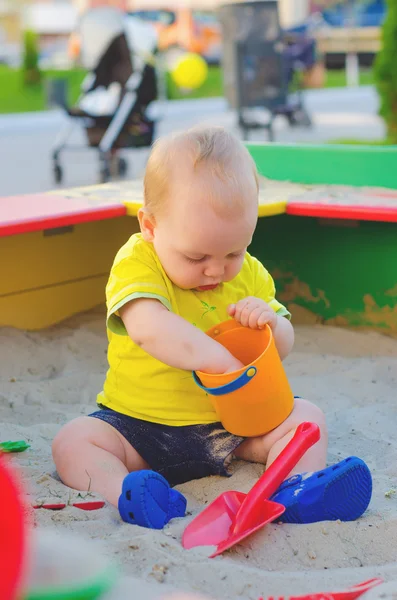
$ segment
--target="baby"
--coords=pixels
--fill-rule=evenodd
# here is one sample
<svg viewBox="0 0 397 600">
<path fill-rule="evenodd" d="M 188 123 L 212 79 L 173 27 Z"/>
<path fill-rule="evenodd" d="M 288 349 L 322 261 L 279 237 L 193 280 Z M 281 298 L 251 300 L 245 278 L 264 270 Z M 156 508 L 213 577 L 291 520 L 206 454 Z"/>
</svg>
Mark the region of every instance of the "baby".
<svg viewBox="0 0 397 600">
<path fill-rule="evenodd" d="M 53 442 L 53 458 L 63 483 L 73 488 L 97 492 L 118 508 L 124 521 L 149 526 L 162 526 L 172 517 L 184 514 L 183 495 L 168 487 L 211 475 L 228 475 L 227 466 L 232 457 L 269 466 L 291 439 L 297 426 L 305 420 L 317 423 L 321 431 L 321 440 L 307 452 L 273 498 L 286 506 L 283 521 L 303 522 L 324 519 L 355 519 L 365 511 L 371 497 L 371 478 L 365 463 L 353 456 L 326 470 L 327 429 L 323 412 L 308 400 L 296 398 L 293 410 L 287 419 L 266 435 L 245 439 L 227 432 L 218 421 L 211 400 L 194 382 L 191 372 L 224 373 L 242 368 L 241 363 L 220 344 L 206 335 L 204 331 L 230 317 L 246 327 L 261 328 L 269 324 L 280 356 L 283 360 L 293 348 L 294 334 L 288 310 L 277 300 L 273 279 L 264 266 L 247 252 L 256 227 L 258 211 L 258 178 L 255 164 L 245 146 L 221 127 L 201 127 L 159 139 L 155 144 L 148 161 L 144 182 L 144 205 L 138 214 L 141 233 L 133 235 L 116 255 L 106 290 L 109 368 L 103 390 L 98 396 L 98 410 L 90 415 L 77 418 L 62 428 Z M 143 502 L 153 497 L 163 510 L 159 524 L 152 524 L 145 513 Z"/>
</svg>

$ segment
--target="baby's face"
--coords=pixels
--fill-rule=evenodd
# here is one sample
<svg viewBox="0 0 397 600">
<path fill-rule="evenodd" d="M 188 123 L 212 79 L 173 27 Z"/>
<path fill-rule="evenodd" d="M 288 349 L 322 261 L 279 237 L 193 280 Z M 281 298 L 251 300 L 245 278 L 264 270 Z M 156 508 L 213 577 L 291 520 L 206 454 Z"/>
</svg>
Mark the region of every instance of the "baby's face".
<svg viewBox="0 0 397 600">
<path fill-rule="evenodd" d="M 166 214 L 160 217 L 156 223 L 153 242 L 157 254 L 169 278 L 181 289 L 195 289 L 199 291 L 214 289 L 220 284 L 234 279 L 241 269 L 247 248 L 251 242 L 257 220 L 257 201 L 249 202 L 245 211 L 223 217 L 215 213 L 210 203 L 199 197 L 195 197 L 194 190 L 190 189 L 188 202 L 179 202 L 175 199 L 170 201 Z"/>
</svg>

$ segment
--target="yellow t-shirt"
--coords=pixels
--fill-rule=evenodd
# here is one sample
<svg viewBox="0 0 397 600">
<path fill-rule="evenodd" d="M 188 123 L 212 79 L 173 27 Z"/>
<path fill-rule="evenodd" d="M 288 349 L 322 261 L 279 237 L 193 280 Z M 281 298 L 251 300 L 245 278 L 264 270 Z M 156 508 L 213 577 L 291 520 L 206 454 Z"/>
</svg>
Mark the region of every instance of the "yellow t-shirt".
<svg viewBox="0 0 397 600">
<path fill-rule="evenodd" d="M 261 297 L 280 315 L 289 317 L 289 311 L 275 299 L 275 289 L 273 279 L 260 262 L 247 253 L 241 271 L 232 281 L 219 285 L 215 290 L 204 292 L 179 289 L 167 276 L 151 244 L 144 241 L 141 234 L 134 234 L 116 255 L 106 290 L 108 314 L 107 322 L 109 346 L 108 351 L 109 368 L 103 390 L 98 396 L 98 403 L 124 414 L 147 421 L 176 426 L 211 423 L 218 420 L 210 399 L 194 382 L 190 372 L 171 367 L 152 357 L 130 339 L 117 311 L 129 301 L 139 298 L 156 298 L 168 309 L 204 331 L 219 323 L 228 319 L 227 306 L 249 296 Z"/>
</svg>

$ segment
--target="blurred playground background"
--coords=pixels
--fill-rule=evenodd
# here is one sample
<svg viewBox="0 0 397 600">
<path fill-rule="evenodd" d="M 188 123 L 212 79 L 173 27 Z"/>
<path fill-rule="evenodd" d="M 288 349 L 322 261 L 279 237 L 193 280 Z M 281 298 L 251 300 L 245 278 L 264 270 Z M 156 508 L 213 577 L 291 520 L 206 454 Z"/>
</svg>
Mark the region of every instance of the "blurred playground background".
<svg viewBox="0 0 397 600">
<path fill-rule="evenodd" d="M 395 413 L 397 300 L 396 274 L 397 36 L 397 0 L 243 0 L 230 5 L 230 0 L 0 0 L 0 255 L 4 257 L 0 291 L 0 383 L 0 417 L 3 440 L 25 440 L 22 456 L 14 459 L 22 468 L 41 534 L 47 527 L 105 541 L 107 567 L 116 557 L 130 578 L 121 581 L 111 597 L 152 600 L 171 585 L 228 599 L 288 596 L 345 586 L 377 574 L 393 585 L 379 599 L 397 590 L 396 535 L 396 468 Z M 221 562 L 208 562 L 204 556 L 187 558 L 179 542 L 185 522 L 173 524 L 166 533 L 121 526 L 110 506 L 82 513 L 81 500 L 94 495 L 67 490 L 54 471 L 50 443 L 62 422 L 90 412 L 107 366 L 103 308 L 105 284 L 116 251 L 138 226 L 136 213 L 142 201 L 142 175 L 153 138 L 200 123 L 224 126 L 253 143 L 248 146 L 261 172 L 260 219 L 251 250 L 273 273 L 280 299 L 291 308 L 297 328 L 296 351 L 287 364 L 293 387 L 305 396 L 317 398 L 330 423 L 330 461 L 335 462 L 349 453 L 369 458 L 374 477 L 374 498 L 370 513 L 360 522 L 310 525 L 309 535 L 284 525 Z M 67 581 L 66 597 L 71 599 L 70 584 L 84 579 L 88 556 L 103 577 L 107 572 L 96 551 L 43 537 L 45 553 L 33 552 L 43 562 L 44 584 Z M 226 488 L 214 486 L 212 482 L 185 485 L 193 513 Z M 231 487 L 248 490 L 258 478 L 258 464 L 237 468 Z M 8 509 L 0 512 L 12 529 L 13 523 Z M 6 559 L 12 544 L 3 544 Z M 369 331 L 349 332 L 346 326 Z"/>
<path fill-rule="evenodd" d="M 0 196 L 52 189 L 54 183 L 49 160 L 55 138 L 66 118 L 53 99 L 61 93 L 67 106 L 73 106 L 78 100 L 87 72 L 83 65 L 78 30 L 83 15 L 104 6 L 115 8 L 123 14 L 126 21 L 131 20 L 153 30 L 157 38 L 155 65 L 159 83 L 157 106 L 158 124 L 155 133 L 162 133 L 207 120 L 238 130 L 240 115 L 236 120 L 236 79 L 231 83 L 230 48 L 238 43 L 226 29 L 221 17 L 223 0 L 0 0 L 0 150 L 9 162 L 0 186 Z M 250 139 L 261 142 L 273 139 L 282 142 L 363 144 L 378 145 L 397 144 L 397 3 L 393 0 L 269 0 L 277 7 L 282 36 L 281 41 L 288 56 L 288 89 L 300 91 L 305 114 L 286 115 L 276 111 L 275 128 L 277 136 L 251 126 Z M 88 157 L 85 161 L 69 159 L 69 172 L 74 174 L 63 185 L 83 185 L 97 182 L 92 160 Z M 133 177 L 141 177 L 144 159 L 139 150 L 131 160 Z M 271 67 L 260 60 L 256 65 L 247 66 L 257 77 L 270 76 Z M 176 73 L 176 61 L 190 56 L 194 61 L 188 62 Z M 17 178 L 15 169 L 25 168 L 25 178 Z M 261 84 L 265 93 L 269 82 Z M 36 151 L 30 151 L 32 141 Z"/>
<path fill-rule="evenodd" d="M 47 108 L 46 84 L 54 78 L 67 79 L 70 102 L 77 99 L 85 72 L 81 68 L 74 48 L 73 37 L 80 14 L 89 8 L 105 4 L 117 6 L 122 10 L 151 24 L 159 34 L 159 51 L 165 55 L 178 49 L 200 53 L 209 64 L 208 77 L 199 89 L 181 91 L 173 82 L 171 78 L 167 77 L 167 95 L 169 99 L 219 97 L 223 92 L 222 66 L 222 32 L 217 13 L 221 0 L 89 0 L 0 0 L 0 113 L 10 113 L 43 110 Z M 316 72 L 306 76 L 306 82 L 309 87 L 343 87 L 347 85 L 370 85 L 374 83 L 374 60 L 381 46 L 381 29 L 386 13 L 386 0 L 279 0 L 279 10 L 281 23 L 286 32 L 304 33 L 315 41 L 318 60 Z M 30 81 L 25 72 L 37 66 L 37 76 Z M 352 55 L 356 55 L 358 72 L 352 72 Z"/>
</svg>

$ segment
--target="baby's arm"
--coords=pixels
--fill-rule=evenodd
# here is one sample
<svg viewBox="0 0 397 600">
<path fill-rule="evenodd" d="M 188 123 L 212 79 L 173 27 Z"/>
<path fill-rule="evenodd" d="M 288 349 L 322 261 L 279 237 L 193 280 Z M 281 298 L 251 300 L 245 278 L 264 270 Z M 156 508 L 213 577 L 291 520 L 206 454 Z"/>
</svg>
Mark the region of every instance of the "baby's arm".
<svg viewBox="0 0 397 600">
<path fill-rule="evenodd" d="M 293 327 L 291 323 L 287 318 L 282 316 L 276 315 L 276 319 L 277 318 L 275 327 L 273 329 L 273 333 L 276 346 L 281 359 L 284 360 L 288 356 L 292 349 L 294 344 L 294 331 Z"/>
<path fill-rule="evenodd" d="M 121 308 L 119 312 L 130 338 L 149 354 L 167 365 L 184 370 L 212 373 L 223 373 L 239 369 L 244 366 L 220 344 L 181 317 L 171 312 L 161 304 L 158 300 L 141 298 L 130 302 Z"/>
</svg>

